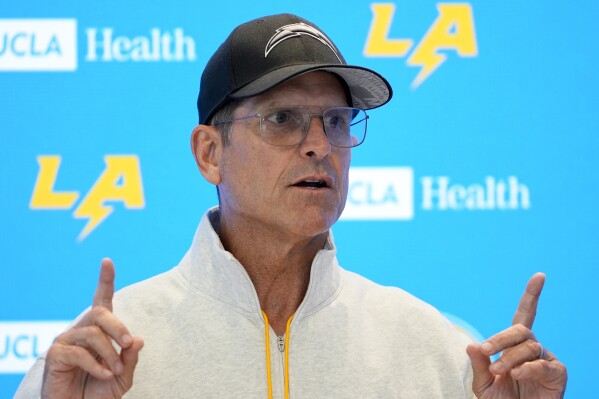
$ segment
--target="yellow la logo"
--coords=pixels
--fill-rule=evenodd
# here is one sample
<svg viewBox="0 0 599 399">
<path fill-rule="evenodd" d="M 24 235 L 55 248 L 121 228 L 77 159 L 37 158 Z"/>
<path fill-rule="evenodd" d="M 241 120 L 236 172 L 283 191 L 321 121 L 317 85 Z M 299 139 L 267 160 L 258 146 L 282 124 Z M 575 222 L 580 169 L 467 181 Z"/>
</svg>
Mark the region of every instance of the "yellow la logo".
<svg viewBox="0 0 599 399">
<path fill-rule="evenodd" d="M 82 241 L 103 221 L 113 212 L 113 207 L 104 203 L 121 201 L 127 209 L 144 209 L 145 203 L 142 185 L 140 165 L 137 156 L 127 155 L 108 155 L 104 157 L 106 167 L 72 215 L 76 218 L 88 219 L 88 222 L 78 237 L 78 241 Z M 37 156 L 37 161 L 39 165 L 39 170 L 30 203 L 30 209 L 61 210 L 72 209 L 81 194 L 76 191 L 55 191 L 54 188 L 61 162 L 61 157 L 54 155 Z"/>
<path fill-rule="evenodd" d="M 454 50 L 462 57 L 475 57 L 478 53 L 472 10 L 470 4 L 462 3 L 437 3 L 438 16 L 412 53 L 407 61 L 408 65 L 421 67 L 420 71 L 412 84 L 412 88 L 416 88 L 436 70 L 447 58 L 446 54 L 440 53 L 439 50 Z M 388 34 L 392 23 L 395 10 L 395 4 L 386 4 L 376 3 L 371 5 L 373 16 L 372 22 L 364 50 L 364 55 L 370 57 L 403 57 L 407 55 L 414 43 L 412 39 L 389 39 Z"/>
</svg>

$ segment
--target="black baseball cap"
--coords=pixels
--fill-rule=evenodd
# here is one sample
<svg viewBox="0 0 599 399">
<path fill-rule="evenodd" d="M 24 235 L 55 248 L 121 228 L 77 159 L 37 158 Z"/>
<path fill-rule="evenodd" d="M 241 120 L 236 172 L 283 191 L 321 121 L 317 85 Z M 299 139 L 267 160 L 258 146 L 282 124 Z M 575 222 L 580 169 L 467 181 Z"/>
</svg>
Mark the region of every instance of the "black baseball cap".
<svg viewBox="0 0 599 399">
<path fill-rule="evenodd" d="M 256 19 L 238 26 L 220 46 L 207 63 L 202 75 L 197 105 L 200 124 L 205 124 L 228 99 L 241 99 L 256 96 L 291 78 L 306 72 L 320 70 L 332 72 L 344 81 L 350 96 L 352 106 L 366 110 L 378 107 L 388 102 L 392 96 L 392 88 L 386 79 L 375 71 L 363 67 L 348 65 L 336 46 L 315 24 L 292 14 L 279 14 Z"/>
</svg>

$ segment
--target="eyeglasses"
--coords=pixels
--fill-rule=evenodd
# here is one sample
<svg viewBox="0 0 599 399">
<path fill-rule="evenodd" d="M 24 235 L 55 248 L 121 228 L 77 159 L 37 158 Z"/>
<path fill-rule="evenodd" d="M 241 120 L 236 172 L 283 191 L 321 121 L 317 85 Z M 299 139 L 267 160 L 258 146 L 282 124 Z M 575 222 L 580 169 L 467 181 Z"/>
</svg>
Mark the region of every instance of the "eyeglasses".
<svg viewBox="0 0 599 399">
<path fill-rule="evenodd" d="M 368 116 L 364 110 L 350 107 L 335 107 L 329 108 L 320 113 L 312 113 L 307 107 L 297 106 L 279 106 L 265 108 L 259 113 L 239 118 L 216 122 L 212 125 L 218 125 L 253 118 L 260 118 L 260 136 L 266 143 L 277 146 L 292 146 L 300 144 L 307 135 L 312 117 L 321 117 L 325 134 L 331 145 L 336 147 L 349 148 L 360 145 L 364 141 L 366 134 Z"/>
</svg>

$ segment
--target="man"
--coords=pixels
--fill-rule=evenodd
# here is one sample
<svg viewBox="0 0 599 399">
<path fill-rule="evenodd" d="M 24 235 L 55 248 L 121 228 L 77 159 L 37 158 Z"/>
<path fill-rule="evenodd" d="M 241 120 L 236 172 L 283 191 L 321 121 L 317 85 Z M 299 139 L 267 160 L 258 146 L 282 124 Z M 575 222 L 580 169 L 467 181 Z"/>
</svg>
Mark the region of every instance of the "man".
<svg viewBox="0 0 599 399">
<path fill-rule="evenodd" d="M 202 220 L 189 251 L 175 269 L 120 291 L 113 299 L 114 266 L 104 259 L 92 309 L 81 316 L 68 331 L 58 337 L 46 355 L 39 359 L 22 384 L 16 397 L 72 398 L 154 397 L 351 398 L 562 398 L 567 378 L 565 367 L 535 339 L 531 329 L 544 278 L 540 273 L 531 279 L 514 318 L 514 325 L 480 345 L 468 343 L 436 310 L 397 288 L 381 287 L 338 266 L 330 227 L 337 221 L 345 205 L 352 148 L 364 141 L 368 116 L 364 111 L 386 104 L 393 94 L 387 81 L 373 70 L 347 65 L 335 45 L 314 24 L 290 14 L 260 18 L 239 26 L 213 55 L 203 73 L 198 103 L 200 123 L 192 133 L 192 150 L 202 175 L 218 189 L 219 207 L 209 210 Z M 492 365 L 489 356 L 504 351 Z"/>
</svg>

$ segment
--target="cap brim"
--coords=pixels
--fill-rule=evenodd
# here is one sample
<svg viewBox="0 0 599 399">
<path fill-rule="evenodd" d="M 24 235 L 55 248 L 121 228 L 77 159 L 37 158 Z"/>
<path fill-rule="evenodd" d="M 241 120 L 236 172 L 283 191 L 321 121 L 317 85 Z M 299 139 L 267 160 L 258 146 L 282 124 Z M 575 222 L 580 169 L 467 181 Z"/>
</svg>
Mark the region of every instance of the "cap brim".
<svg viewBox="0 0 599 399">
<path fill-rule="evenodd" d="M 293 65 L 280 68 L 264 75 L 230 94 L 228 98 L 237 99 L 241 99 L 255 96 L 261 94 L 277 85 L 301 74 L 313 71 L 322 70 L 335 73 L 346 82 L 351 95 L 354 107 L 366 110 L 376 108 L 385 104 L 392 98 L 392 89 L 390 85 L 384 77 L 372 70 L 358 66 L 333 64 L 314 64 L 304 65 Z"/>
</svg>

